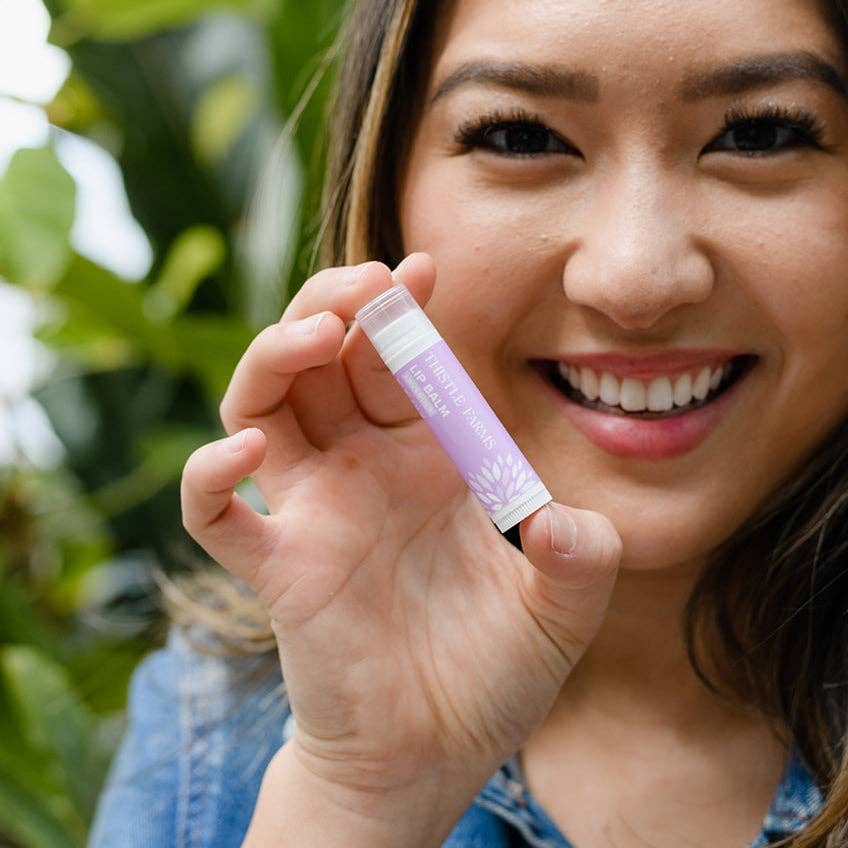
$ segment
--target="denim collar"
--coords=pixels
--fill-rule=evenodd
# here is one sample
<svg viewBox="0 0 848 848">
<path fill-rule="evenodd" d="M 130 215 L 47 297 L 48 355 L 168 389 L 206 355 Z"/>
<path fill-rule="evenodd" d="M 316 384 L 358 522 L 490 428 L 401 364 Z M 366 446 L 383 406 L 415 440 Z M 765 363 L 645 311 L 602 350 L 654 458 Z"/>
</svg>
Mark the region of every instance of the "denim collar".
<svg viewBox="0 0 848 848">
<path fill-rule="evenodd" d="M 522 834 L 531 848 L 574 848 L 531 795 L 522 771 L 519 757 L 517 753 L 497 771 L 476 798 L 475 803 L 506 820 Z M 824 800 L 823 794 L 794 749 L 789 759 L 780 784 L 765 817 L 760 834 L 749 848 L 760 848 L 797 832 L 821 810 Z"/>
</svg>

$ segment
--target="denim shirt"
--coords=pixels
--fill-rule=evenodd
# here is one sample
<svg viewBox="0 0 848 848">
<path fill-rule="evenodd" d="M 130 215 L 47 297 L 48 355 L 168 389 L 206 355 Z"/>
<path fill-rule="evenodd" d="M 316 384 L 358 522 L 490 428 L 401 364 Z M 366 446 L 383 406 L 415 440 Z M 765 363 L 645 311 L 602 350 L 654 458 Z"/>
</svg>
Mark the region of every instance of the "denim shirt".
<svg viewBox="0 0 848 848">
<path fill-rule="evenodd" d="M 147 656 L 134 673 L 130 689 L 128 729 L 112 765 L 89 839 L 89 848 L 226 848 L 240 846 L 249 825 L 265 768 L 283 741 L 291 735 L 293 724 L 279 674 L 260 676 L 264 662 L 259 657 L 235 660 L 198 653 L 180 630 L 172 630 L 166 648 Z M 574 848 L 531 795 L 515 755 L 493 775 L 447 839 L 442 848 Z M 822 794 L 798 758 L 792 755 L 759 834 L 749 848 L 762 848 L 798 830 L 822 808 Z"/>
</svg>

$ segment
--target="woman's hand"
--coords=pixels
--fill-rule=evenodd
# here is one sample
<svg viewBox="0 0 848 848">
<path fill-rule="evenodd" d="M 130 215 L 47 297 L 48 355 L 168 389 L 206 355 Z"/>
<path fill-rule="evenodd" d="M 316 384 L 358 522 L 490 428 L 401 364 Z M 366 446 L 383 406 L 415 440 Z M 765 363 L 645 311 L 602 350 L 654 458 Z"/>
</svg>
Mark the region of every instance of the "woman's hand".
<svg viewBox="0 0 848 848">
<path fill-rule="evenodd" d="M 188 460 L 182 480 L 184 526 L 209 554 L 258 593 L 271 615 L 296 725 L 285 759 L 332 792 L 344 793 L 343 806 L 395 804 L 412 797 L 448 831 L 487 778 L 537 727 L 602 620 L 620 556 L 620 540 L 610 523 L 598 514 L 557 506 L 543 508 L 522 522 L 523 555 L 500 535 L 357 325 L 345 333 L 357 310 L 395 282 L 387 266 L 375 263 L 322 271 L 304 284 L 278 323 L 260 332 L 239 362 L 220 409 L 229 438 L 200 447 Z M 424 254 L 411 254 L 395 272 L 422 305 L 428 301 L 436 278 L 432 260 Z M 268 504 L 269 516 L 259 515 L 233 491 L 236 484 L 250 474 Z"/>
</svg>

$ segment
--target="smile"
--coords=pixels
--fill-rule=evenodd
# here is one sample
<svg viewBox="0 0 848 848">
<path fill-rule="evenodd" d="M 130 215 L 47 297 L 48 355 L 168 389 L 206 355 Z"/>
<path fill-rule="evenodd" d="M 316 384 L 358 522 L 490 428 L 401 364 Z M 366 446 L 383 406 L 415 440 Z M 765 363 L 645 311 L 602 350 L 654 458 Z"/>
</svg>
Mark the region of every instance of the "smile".
<svg viewBox="0 0 848 848">
<path fill-rule="evenodd" d="M 737 356 L 717 366 L 705 366 L 672 374 L 655 377 L 649 380 L 631 376 L 618 376 L 608 371 L 599 371 L 584 365 L 580 367 L 566 362 L 548 362 L 547 377 L 568 398 L 584 407 L 602 412 L 648 420 L 655 420 L 679 416 L 708 404 L 723 393 L 741 377 L 755 357 Z"/>
<path fill-rule="evenodd" d="M 653 460 L 674 458 L 695 450 L 720 424 L 740 398 L 743 385 L 760 358 L 751 354 L 715 354 L 678 352 L 654 357 L 637 358 L 615 355 L 583 356 L 560 360 L 535 360 L 533 364 L 555 405 L 572 425 L 590 441 L 607 453 L 623 458 Z"/>
</svg>

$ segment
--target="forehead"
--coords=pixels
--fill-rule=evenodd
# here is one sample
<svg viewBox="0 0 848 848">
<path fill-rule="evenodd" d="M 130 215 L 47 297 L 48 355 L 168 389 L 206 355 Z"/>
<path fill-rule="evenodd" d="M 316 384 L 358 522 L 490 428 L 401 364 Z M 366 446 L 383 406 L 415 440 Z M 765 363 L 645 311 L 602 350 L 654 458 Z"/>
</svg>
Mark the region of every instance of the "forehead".
<svg viewBox="0 0 848 848">
<path fill-rule="evenodd" d="M 434 35 L 431 91 L 445 73 L 457 65 L 482 58 L 559 64 L 584 69 L 604 81 L 657 82 L 675 79 L 695 67 L 707 67 L 759 54 L 814 51 L 844 73 L 846 62 L 836 34 L 824 13 L 824 3 L 809 0 L 621 0 L 452 0 L 443 4 Z"/>
</svg>

